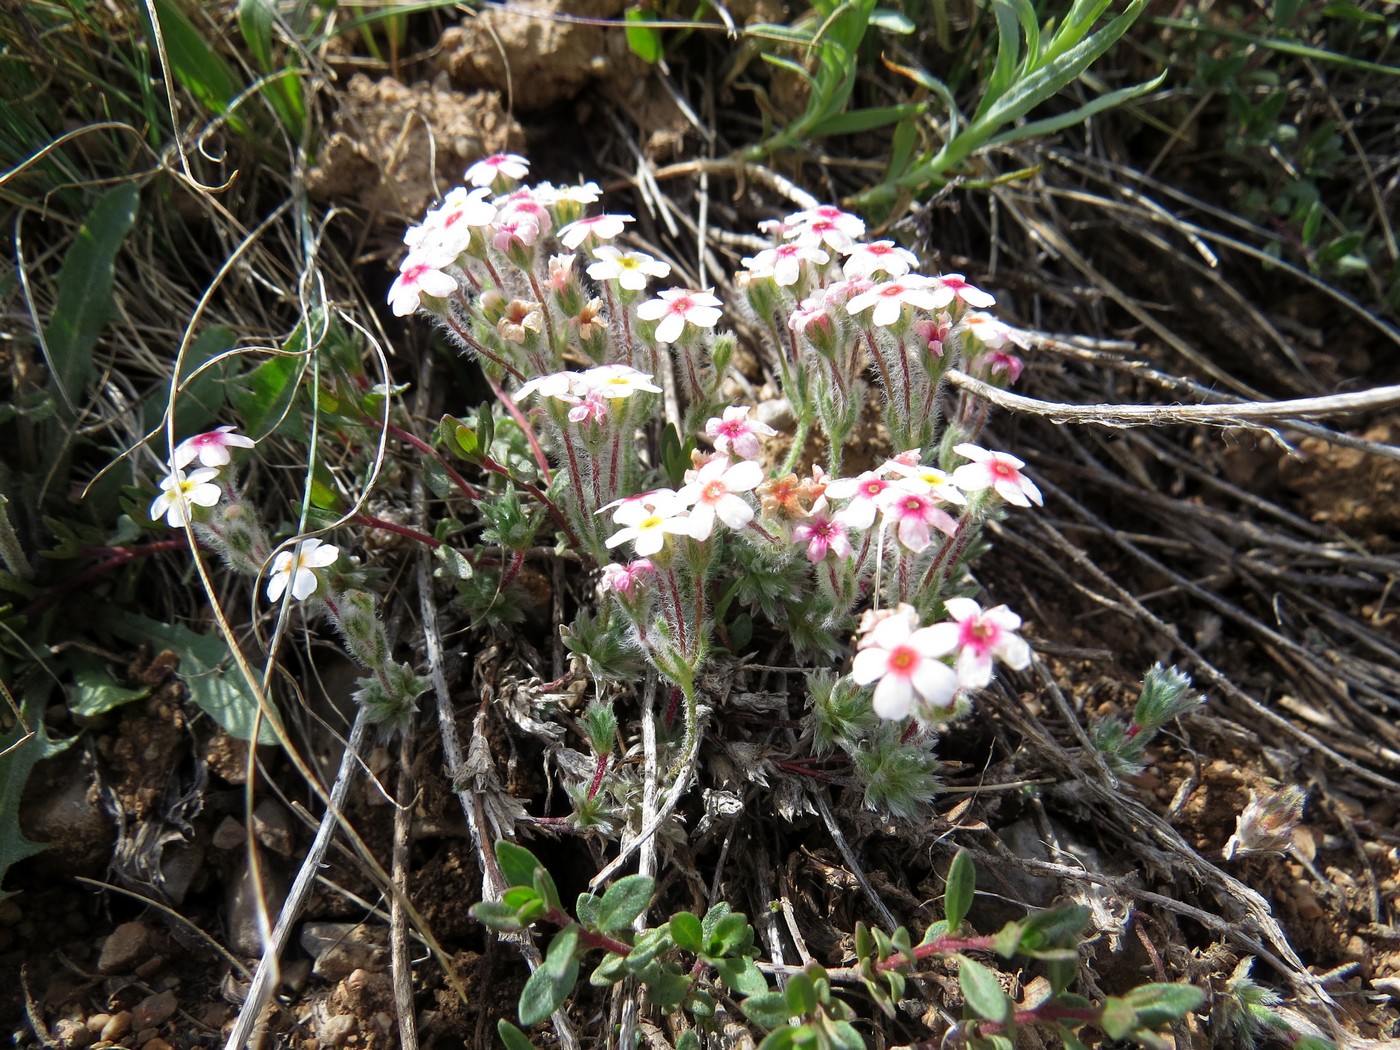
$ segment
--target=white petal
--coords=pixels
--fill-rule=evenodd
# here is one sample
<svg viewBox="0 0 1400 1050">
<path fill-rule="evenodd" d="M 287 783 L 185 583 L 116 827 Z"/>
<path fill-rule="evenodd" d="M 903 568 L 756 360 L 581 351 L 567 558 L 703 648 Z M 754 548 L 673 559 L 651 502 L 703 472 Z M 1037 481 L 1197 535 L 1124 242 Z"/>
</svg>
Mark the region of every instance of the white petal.
<svg viewBox="0 0 1400 1050">
<path fill-rule="evenodd" d="M 997 654 L 1009 667 L 1019 670 L 1028 667 L 1031 661 L 1031 651 L 1029 646 L 1023 639 L 1016 635 L 1009 635 L 1004 638 L 997 650 Z"/>
<path fill-rule="evenodd" d="M 915 670 L 912 677 L 913 689 L 930 704 L 941 707 L 950 705 L 960 686 L 958 674 L 949 666 L 938 660 L 923 660 Z"/>
<path fill-rule="evenodd" d="M 980 605 L 975 600 L 964 597 L 947 598 L 943 604 L 949 616 L 956 621 L 960 622 L 977 617 L 982 611 Z"/>
<path fill-rule="evenodd" d="M 317 576 L 310 569 L 300 568 L 294 573 L 291 588 L 293 597 L 299 600 L 304 600 L 317 590 Z"/>
<path fill-rule="evenodd" d="M 940 623 L 917 631 L 911 636 L 910 643 L 922 654 L 932 657 L 941 657 L 955 650 L 958 646 L 960 630 L 956 623 Z"/>
<path fill-rule="evenodd" d="M 859 650 L 854 657 L 851 675 L 852 679 L 859 684 L 866 685 L 884 676 L 888 669 L 889 654 L 886 650 L 876 647 Z"/>
<path fill-rule="evenodd" d="M 880 718 L 887 720 L 901 720 L 908 717 L 912 702 L 913 690 L 908 679 L 893 675 L 886 675 L 877 686 L 873 695 L 873 709 Z"/>
</svg>

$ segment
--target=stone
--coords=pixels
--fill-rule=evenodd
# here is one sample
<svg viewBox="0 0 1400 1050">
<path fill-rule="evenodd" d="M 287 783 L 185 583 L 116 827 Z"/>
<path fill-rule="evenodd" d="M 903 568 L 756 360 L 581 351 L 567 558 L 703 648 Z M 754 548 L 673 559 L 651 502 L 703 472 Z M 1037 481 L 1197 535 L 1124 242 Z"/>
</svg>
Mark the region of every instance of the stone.
<svg viewBox="0 0 1400 1050">
<path fill-rule="evenodd" d="M 157 943 L 156 931 L 139 920 L 120 924 L 105 941 L 97 965 L 98 971 L 104 975 L 127 974 L 156 953 Z"/>
<path fill-rule="evenodd" d="M 351 1015 L 343 1014 L 326 1018 L 317 1023 L 316 1031 L 317 1039 L 322 1047 L 337 1047 L 343 1045 L 355 1032 L 357 1025 L 356 1019 Z"/>
<path fill-rule="evenodd" d="M 111 1042 L 118 1040 L 130 1030 L 132 1022 L 132 1013 L 128 1010 L 123 1010 L 112 1015 L 108 1023 L 100 1033 L 101 1040 Z"/>
<path fill-rule="evenodd" d="M 167 990 L 149 996 L 134 1007 L 131 1014 L 132 1024 L 138 1031 L 157 1027 L 173 1016 L 177 1008 L 177 1000 L 173 991 Z"/>
<path fill-rule="evenodd" d="M 382 971 L 387 964 L 388 952 L 382 941 L 382 931 L 375 931 L 360 924 L 319 922 L 309 922 L 304 925 L 301 936 L 301 946 L 313 959 L 313 974 L 329 981 L 338 981 L 349 976 L 356 970 Z"/>
<path fill-rule="evenodd" d="M 253 817 L 254 831 L 257 838 L 263 845 L 284 857 L 291 856 L 294 848 L 294 826 L 289 813 L 275 798 L 265 797 L 256 806 Z"/>
</svg>

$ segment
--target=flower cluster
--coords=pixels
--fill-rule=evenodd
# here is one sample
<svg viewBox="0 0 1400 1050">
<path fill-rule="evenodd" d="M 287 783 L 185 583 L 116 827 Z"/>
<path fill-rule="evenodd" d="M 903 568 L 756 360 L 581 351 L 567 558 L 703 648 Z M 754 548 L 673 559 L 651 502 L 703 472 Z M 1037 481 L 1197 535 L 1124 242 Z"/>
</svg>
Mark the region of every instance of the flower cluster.
<svg viewBox="0 0 1400 1050">
<path fill-rule="evenodd" d="M 889 719 L 955 709 L 954 698 L 989 682 L 993 657 L 1020 668 L 1029 658 L 1015 615 L 1001 606 L 984 611 L 967 596 L 965 565 L 986 521 L 1013 507 L 1039 506 L 1043 497 L 1017 457 L 976 443 L 981 416 L 964 404 L 943 422 L 944 373 L 953 366 L 1001 385 L 1017 379 L 1028 338 L 987 312 L 995 298 L 958 274 L 924 275 L 913 252 L 889 240 L 867 240 L 864 220 L 833 206 L 815 205 L 760 226 L 771 244 L 744 260 L 735 282 L 769 347 L 795 431 L 781 435 L 754 410 L 720 394 L 734 338 L 718 330 L 723 305 L 712 288 L 650 288 L 671 276 L 671 264 L 620 243 L 632 215 L 587 212 L 600 196 L 597 186 L 523 185 L 528 163 L 512 154 L 483 159 L 405 238 L 407 251 L 388 301 L 394 313 L 425 312 L 511 393 L 512 411 L 528 429 L 557 519 L 603 569 L 603 585 L 640 646 L 662 672 L 686 690 L 710 649 L 719 581 L 731 579 L 721 605 L 736 601 L 794 629 L 798 652 L 836 652 L 868 604 L 895 609 L 863 633 L 853 680 L 875 686 L 875 710 Z M 841 473 L 849 438 L 871 403 L 884 404 L 885 429 L 899 454 L 864 472 Z M 689 470 L 670 457 L 664 478 L 655 444 L 647 457 L 637 451 L 655 440 L 663 396 L 682 453 L 693 439 Z M 815 429 L 825 433 L 826 463 L 796 470 Z M 634 557 L 625 566 L 612 561 L 621 548 Z"/>
</svg>

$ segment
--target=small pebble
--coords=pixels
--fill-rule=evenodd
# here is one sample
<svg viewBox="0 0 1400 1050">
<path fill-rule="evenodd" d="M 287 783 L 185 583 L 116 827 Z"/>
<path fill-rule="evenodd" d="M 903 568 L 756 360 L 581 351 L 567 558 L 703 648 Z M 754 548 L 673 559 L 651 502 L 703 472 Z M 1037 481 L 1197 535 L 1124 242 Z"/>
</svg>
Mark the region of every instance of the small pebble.
<svg viewBox="0 0 1400 1050">
<path fill-rule="evenodd" d="M 147 997 L 132 1010 L 132 1024 L 139 1030 L 154 1028 L 168 1020 L 176 1011 L 177 1001 L 173 991 L 167 990 Z"/>
<path fill-rule="evenodd" d="M 149 1040 L 142 1044 L 142 1050 L 174 1050 L 171 1044 L 162 1038 L 157 1037 Z"/>
<path fill-rule="evenodd" d="M 122 1010 L 112 1016 L 108 1023 L 101 1031 L 101 1039 L 107 1041 L 116 1041 L 126 1034 L 131 1029 L 132 1015 L 129 1010 Z"/>
<path fill-rule="evenodd" d="M 86 1025 L 94 1035 L 100 1036 L 102 1032 L 111 1019 L 111 1015 L 104 1013 L 97 1013 L 89 1016 L 86 1021 Z"/>
<path fill-rule="evenodd" d="M 97 965 L 98 972 L 107 975 L 129 973 L 152 953 L 155 941 L 155 932 L 142 922 L 134 921 L 119 925 L 105 941 Z"/>
</svg>

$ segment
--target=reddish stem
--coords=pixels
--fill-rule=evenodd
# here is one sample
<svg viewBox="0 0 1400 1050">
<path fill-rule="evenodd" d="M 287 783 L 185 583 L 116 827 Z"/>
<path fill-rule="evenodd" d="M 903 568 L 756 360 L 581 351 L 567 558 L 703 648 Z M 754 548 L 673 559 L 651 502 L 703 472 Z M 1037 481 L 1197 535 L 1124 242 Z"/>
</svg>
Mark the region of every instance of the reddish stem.
<svg viewBox="0 0 1400 1050">
<path fill-rule="evenodd" d="M 547 458 L 527 418 L 513 399 L 502 390 L 492 377 L 483 373 L 492 391 L 524 433 L 547 486 L 552 484 L 552 476 Z"/>
<path fill-rule="evenodd" d="M 369 527 L 386 531 L 410 538 L 435 548 L 442 546 L 442 542 L 434 537 L 418 530 L 389 521 L 364 513 L 357 513 L 352 520 Z"/>
<path fill-rule="evenodd" d="M 372 417 L 365 417 L 368 423 L 405 442 L 422 452 L 436 459 L 454 485 L 472 502 L 479 502 L 480 497 L 477 491 L 460 475 L 443 454 L 413 434 L 393 424 L 386 424 Z"/>
<path fill-rule="evenodd" d="M 597 756 L 595 772 L 586 797 L 591 801 L 596 795 L 601 786 L 610 759 L 608 754 L 601 754 Z"/>
</svg>

